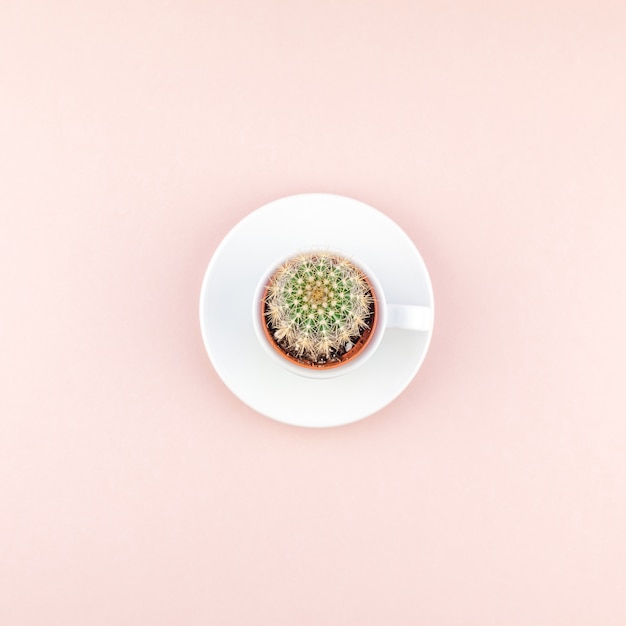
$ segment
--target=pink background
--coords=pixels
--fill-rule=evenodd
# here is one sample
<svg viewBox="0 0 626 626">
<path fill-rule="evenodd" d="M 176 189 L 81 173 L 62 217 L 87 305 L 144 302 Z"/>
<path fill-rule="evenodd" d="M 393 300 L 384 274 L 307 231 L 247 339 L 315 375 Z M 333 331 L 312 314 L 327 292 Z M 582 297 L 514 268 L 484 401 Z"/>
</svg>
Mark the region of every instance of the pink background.
<svg viewBox="0 0 626 626">
<path fill-rule="evenodd" d="M 42 2 L 0 1 L 0 622 L 3 626 L 180 625 L 255 626 L 372 625 L 624 625 L 626 618 L 626 406 L 624 386 L 626 335 L 626 5 L 621 1 L 426 2 L 241 0 L 230 1 Z M 351 195 L 382 210 L 402 226 L 420 248 L 432 275 L 439 315 L 432 344 L 423 368 L 404 394 L 378 415 L 342 429 L 314 431 L 285 426 L 255 414 L 228 392 L 211 367 L 200 339 L 197 309 L 201 278 L 213 251 L 230 228 L 253 209 L 277 197 L 311 190 Z"/>
</svg>

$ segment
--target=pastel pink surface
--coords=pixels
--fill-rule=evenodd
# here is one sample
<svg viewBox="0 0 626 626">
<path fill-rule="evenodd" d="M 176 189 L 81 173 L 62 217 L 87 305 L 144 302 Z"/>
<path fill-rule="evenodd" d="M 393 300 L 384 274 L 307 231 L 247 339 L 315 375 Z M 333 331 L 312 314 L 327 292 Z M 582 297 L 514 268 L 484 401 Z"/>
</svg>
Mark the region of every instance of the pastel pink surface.
<svg viewBox="0 0 626 626">
<path fill-rule="evenodd" d="M 309 2 L 7 2 L 0 4 L 0 387 L 0 624 L 12 625 L 380 625 L 624 625 L 626 572 L 626 403 L 624 395 L 626 222 L 626 5 L 619 2 Z M 438 306 L 434 338 L 423 368 L 404 394 L 379 414 L 346 428 L 317 431 L 292 428 L 256 415 L 227 391 L 211 367 L 200 339 L 196 305 L 204 269 L 220 240 L 239 219 L 276 196 L 321 190 L 356 197 L 387 213 L 414 239 L 430 270 Z"/>
</svg>

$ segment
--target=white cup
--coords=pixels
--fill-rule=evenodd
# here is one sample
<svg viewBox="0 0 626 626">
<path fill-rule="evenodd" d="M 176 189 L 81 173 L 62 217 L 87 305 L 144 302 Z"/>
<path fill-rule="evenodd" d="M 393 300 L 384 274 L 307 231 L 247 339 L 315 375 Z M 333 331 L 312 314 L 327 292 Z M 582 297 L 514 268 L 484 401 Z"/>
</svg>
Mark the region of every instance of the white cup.
<svg viewBox="0 0 626 626">
<path fill-rule="evenodd" d="M 263 298 L 270 280 L 281 265 L 298 254 L 297 252 L 286 256 L 271 265 L 261 277 L 255 290 L 252 305 L 252 320 L 255 333 L 260 344 L 273 361 L 295 374 L 314 379 L 328 379 L 348 373 L 363 364 L 375 353 L 381 342 L 386 328 L 395 328 L 410 331 L 430 331 L 433 323 L 433 310 L 426 306 L 390 304 L 386 300 L 382 286 L 376 276 L 360 259 L 330 250 L 324 249 L 325 253 L 348 259 L 352 263 L 363 271 L 372 286 L 376 303 L 375 325 L 367 343 L 355 357 L 342 364 L 328 368 L 312 368 L 300 365 L 281 355 L 275 346 L 271 345 L 264 331 Z"/>
</svg>

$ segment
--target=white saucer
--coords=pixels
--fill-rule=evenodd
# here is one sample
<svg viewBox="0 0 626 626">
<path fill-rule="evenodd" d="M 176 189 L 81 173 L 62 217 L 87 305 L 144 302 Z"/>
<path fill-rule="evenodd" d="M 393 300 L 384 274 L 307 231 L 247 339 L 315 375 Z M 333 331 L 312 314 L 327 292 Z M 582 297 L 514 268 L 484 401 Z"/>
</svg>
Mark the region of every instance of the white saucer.
<svg viewBox="0 0 626 626">
<path fill-rule="evenodd" d="M 205 274 L 200 295 L 200 325 L 205 346 L 213 366 L 228 388 L 246 404 L 263 415 L 288 424 L 311 427 L 336 426 L 356 421 L 377 412 L 398 396 L 415 376 L 428 350 L 432 332 L 387 329 L 377 352 L 359 368 L 335 378 L 317 380 L 295 375 L 274 362 L 259 343 L 254 333 L 251 314 L 252 298 L 260 278 L 277 259 L 311 249 L 331 249 L 363 259 L 381 283 L 388 303 L 434 306 L 432 287 L 426 267 L 416 247 L 400 227 L 379 211 L 357 200 L 332 194 L 301 194 L 276 200 L 252 212 L 231 230 L 216 249 Z"/>
</svg>

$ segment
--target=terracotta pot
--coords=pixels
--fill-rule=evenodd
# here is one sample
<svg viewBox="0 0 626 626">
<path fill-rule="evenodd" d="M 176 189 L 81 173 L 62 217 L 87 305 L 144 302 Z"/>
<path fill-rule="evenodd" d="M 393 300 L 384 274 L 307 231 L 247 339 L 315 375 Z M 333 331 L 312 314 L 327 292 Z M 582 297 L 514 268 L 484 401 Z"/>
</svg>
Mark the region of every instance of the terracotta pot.
<svg viewBox="0 0 626 626">
<path fill-rule="evenodd" d="M 361 334 L 350 350 L 340 355 L 339 360 L 334 360 L 327 363 L 316 364 L 307 360 L 299 359 L 285 352 L 276 341 L 270 329 L 265 315 L 265 311 L 267 292 L 274 277 L 272 274 L 264 290 L 260 309 L 261 323 L 261 327 L 268 342 L 281 357 L 294 364 L 304 368 L 315 370 L 327 370 L 339 367 L 352 361 L 360 355 L 369 342 L 373 335 L 378 322 L 378 302 L 377 295 L 370 280 L 365 275 L 364 278 L 368 286 L 373 298 L 373 310 L 371 316 L 370 327 L 363 330 Z"/>
</svg>

